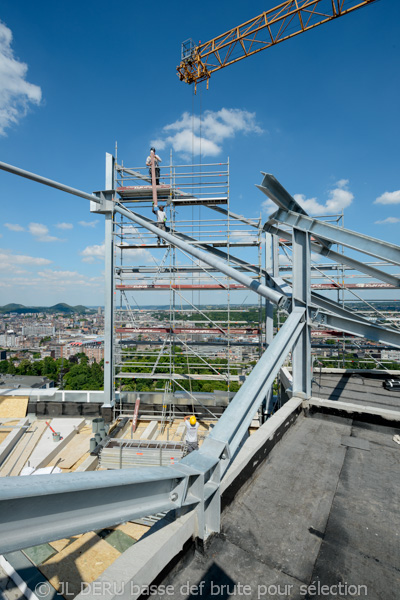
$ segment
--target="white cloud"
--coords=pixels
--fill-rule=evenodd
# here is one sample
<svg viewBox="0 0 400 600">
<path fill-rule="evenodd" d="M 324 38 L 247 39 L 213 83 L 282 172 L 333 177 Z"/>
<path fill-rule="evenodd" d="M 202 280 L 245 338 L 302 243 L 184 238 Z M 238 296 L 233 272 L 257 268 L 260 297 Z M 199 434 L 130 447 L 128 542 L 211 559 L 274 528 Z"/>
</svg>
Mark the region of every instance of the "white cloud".
<svg viewBox="0 0 400 600">
<path fill-rule="evenodd" d="M 105 245 L 104 243 L 100 245 L 96 245 L 88 246 L 79 254 L 83 257 L 82 260 L 84 262 L 92 263 L 98 260 L 104 260 L 105 250 Z"/>
<path fill-rule="evenodd" d="M 256 115 L 245 110 L 223 108 L 218 111 L 205 111 L 203 117 L 193 116 L 186 112 L 176 122 L 166 125 L 163 129 L 163 136 L 151 143 L 158 150 L 163 150 L 169 145 L 178 153 L 188 156 L 192 154 L 208 156 L 216 156 L 222 151 L 222 144 L 227 138 L 232 138 L 239 133 L 247 134 L 252 133 L 260 134 L 264 131 L 256 124 Z"/>
<path fill-rule="evenodd" d="M 399 204 L 400 202 L 400 190 L 396 190 L 398 191 L 389 192 L 385 192 L 375 200 L 374 203 L 387 205 L 388 204 Z"/>
<path fill-rule="evenodd" d="M 295 194 L 294 196 L 295 200 L 299 203 L 306 212 L 312 215 L 317 215 L 335 214 L 339 213 L 344 209 L 348 207 L 352 202 L 354 195 L 349 191 L 340 187 L 337 187 L 329 191 L 329 198 L 324 205 L 318 202 L 317 198 L 312 198 L 308 199 L 302 194 Z"/>
<path fill-rule="evenodd" d="M 36 238 L 36 241 L 43 242 L 47 242 L 66 241 L 61 239 L 54 236 L 50 236 L 48 228 L 44 225 L 39 223 L 30 223 L 28 228 L 30 233 Z"/>
<path fill-rule="evenodd" d="M 11 47 L 12 41 L 12 32 L 5 24 L 0 22 L 0 135 L 5 135 L 5 129 L 18 122 L 26 114 L 31 103 L 38 105 L 43 95 L 39 86 L 29 83 L 26 79 L 28 68 L 27 64 L 19 61 L 15 56 Z"/>
<path fill-rule="evenodd" d="M 83 227 L 86 227 L 95 228 L 97 224 L 100 221 L 96 220 L 94 220 L 89 222 L 83 221 L 79 221 L 79 225 Z"/>
<path fill-rule="evenodd" d="M 25 228 L 18 224 L 5 223 L 4 226 L 8 228 L 11 231 L 17 232 L 21 232 L 25 231 Z"/>
<path fill-rule="evenodd" d="M 336 182 L 336 186 L 340 188 L 346 188 L 349 183 L 349 180 L 347 179 L 341 179 Z"/>
<path fill-rule="evenodd" d="M 76 271 L 67 271 L 46 269 L 46 270 L 38 272 L 38 276 L 41 277 L 46 285 L 62 285 L 60 286 L 69 285 L 90 286 L 104 283 L 104 276 L 88 277 Z"/>
<path fill-rule="evenodd" d="M 270 215 L 278 210 L 278 206 L 271 200 L 270 199 L 266 199 L 261 203 L 261 207 L 262 213 L 267 214 L 265 215 Z"/>
<path fill-rule="evenodd" d="M 63 230 L 69 230 L 73 229 L 73 224 L 64 222 L 56 224 L 56 227 Z"/>
<path fill-rule="evenodd" d="M 152 255 L 150 251 L 143 248 L 128 248 L 123 251 L 124 262 L 128 260 L 129 261 L 134 264 L 140 262 L 140 264 L 148 264 L 154 260 Z M 129 243 L 123 241 L 118 247 L 122 247 L 128 245 L 129 247 Z"/>
<path fill-rule="evenodd" d="M 90 289 L 97 288 L 101 291 L 104 285 L 104 277 L 98 276 L 94 277 L 90 277 L 83 275 L 76 271 L 66 271 L 45 269 L 44 271 L 40 271 L 34 276 L 31 275 L 18 277 L 12 276 L 8 276 L 6 281 L 0 281 L 0 286 L 12 288 L 20 287 L 24 289 L 28 288 L 42 292 L 44 288 L 47 294 L 48 291 L 56 292 L 62 294 L 70 292 L 72 286 L 75 289 L 86 288 Z M 13 272 L 13 275 L 23 274 L 23 272 Z"/>
<path fill-rule="evenodd" d="M 133 263 L 139 262 L 142 264 L 150 263 L 153 259 L 152 254 L 147 250 L 143 248 L 138 248 L 136 249 L 127 249 L 123 251 L 124 262 L 129 261 Z M 83 262 L 92 263 L 99 261 L 104 260 L 105 250 L 105 244 L 88 246 L 80 253 Z M 127 243 L 121 243 L 119 247 L 130 244 Z"/>
<path fill-rule="evenodd" d="M 325 204 L 320 203 L 317 198 L 308 198 L 303 194 L 294 194 L 293 197 L 308 214 L 313 215 L 317 215 L 338 214 L 352 203 L 354 196 L 347 188 L 349 181 L 344 179 L 337 181 L 335 187 L 328 192 L 329 197 Z M 264 214 L 270 215 L 278 209 L 277 205 L 269 199 L 263 201 L 261 206 Z"/>
<path fill-rule="evenodd" d="M 386 219 L 375 221 L 375 224 L 391 224 L 398 223 L 400 222 L 400 218 L 394 217 L 387 217 Z"/>
<path fill-rule="evenodd" d="M 232 241 L 235 242 L 254 243 L 258 241 L 258 237 L 255 233 L 248 231 L 233 231 L 231 234 Z"/>
<path fill-rule="evenodd" d="M 0 249 L 0 269 L 3 270 L 13 269 L 14 271 L 15 266 L 25 265 L 26 266 L 43 266 L 51 264 L 51 260 L 44 258 L 35 257 L 24 255 L 12 254 L 9 250 Z"/>
</svg>

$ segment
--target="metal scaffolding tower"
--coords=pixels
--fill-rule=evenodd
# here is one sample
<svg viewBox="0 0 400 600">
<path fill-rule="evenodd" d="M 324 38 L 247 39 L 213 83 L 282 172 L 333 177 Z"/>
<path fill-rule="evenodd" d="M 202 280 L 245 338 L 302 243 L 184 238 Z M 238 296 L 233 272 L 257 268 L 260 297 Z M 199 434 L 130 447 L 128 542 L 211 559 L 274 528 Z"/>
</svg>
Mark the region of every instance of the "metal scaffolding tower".
<svg viewBox="0 0 400 600">
<path fill-rule="evenodd" d="M 205 391 L 213 391 L 217 381 L 228 391 L 237 391 L 238 385 L 248 371 L 249 362 L 259 360 L 264 345 L 261 296 L 254 297 L 257 309 L 254 321 L 240 320 L 234 292 L 245 289 L 215 267 L 211 267 L 170 243 L 161 243 L 155 234 L 120 214 L 113 222 L 113 245 L 115 249 L 114 280 L 115 284 L 114 329 L 114 382 L 119 391 L 139 391 L 156 381 L 156 390 L 163 391 L 166 380 L 172 384 L 167 396 L 170 401 L 176 392 L 184 392 L 192 404 L 198 381 L 209 383 Z M 242 270 L 251 265 L 255 283 L 263 277 L 261 245 L 263 237 L 260 218 L 252 219 L 230 213 L 229 203 L 229 162 L 202 164 L 174 164 L 171 156 L 169 165 L 160 167 L 160 181 L 156 188 L 158 206 L 164 206 L 168 216 L 167 231 L 192 246 L 206 250 L 223 259 L 237 270 Z M 120 205 L 136 212 L 148 223 L 155 223 L 150 175 L 144 167 L 126 167 L 109 158 L 109 163 L 114 165 L 113 176 Z M 230 259 L 231 253 L 237 253 L 243 249 L 247 260 L 239 264 Z M 244 354 L 240 344 L 231 345 L 241 340 L 252 342 Z M 211 319 L 206 306 L 214 308 L 215 317 Z M 150 305 L 154 308 L 151 312 L 143 308 Z"/>
</svg>

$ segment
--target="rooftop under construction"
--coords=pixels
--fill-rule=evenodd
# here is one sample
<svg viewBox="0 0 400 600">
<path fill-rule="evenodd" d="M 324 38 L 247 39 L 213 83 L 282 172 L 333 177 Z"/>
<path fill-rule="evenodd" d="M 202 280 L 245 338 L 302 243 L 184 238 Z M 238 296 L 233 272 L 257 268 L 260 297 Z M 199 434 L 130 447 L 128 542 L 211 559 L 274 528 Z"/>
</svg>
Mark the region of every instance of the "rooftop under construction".
<svg viewBox="0 0 400 600">
<path fill-rule="evenodd" d="M 264 171 L 255 183 L 260 200 L 272 201 L 276 210 L 266 219 L 231 210 L 231 162 L 179 164 L 171 153 L 161 166 L 152 147 L 147 166 L 129 166 L 116 152 L 105 154 L 105 189 L 91 193 L 0 161 L 1 170 L 88 201 L 92 215 L 105 217 L 104 391 L 11 389 L 0 395 L 0 600 L 83 598 L 109 600 L 172 596 L 177 599 L 246 597 L 257 598 L 397 598 L 400 566 L 399 535 L 400 390 L 387 384 L 398 377 L 373 352 L 373 347 L 400 349 L 400 327 L 368 301 L 369 290 L 399 290 L 400 246 L 344 227 L 343 213 L 312 217 L 274 175 Z M 188 83 L 208 82 L 212 73 L 254 53 L 373 2 L 300 0 L 287 2 L 205 44 L 183 43 L 179 77 Z M 336 368 L 325 368 L 319 357 L 320 339 L 333 338 L 342 351 Z M 370 349 L 368 371 L 343 368 L 348 347 Z M 188 453 L 185 421 L 190 413 L 199 420 L 199 449 Z M 148 379 L 155 387 L 150 391 L 139 388 Z M 353 311 L 350 300 L 364 307 Z"/>
</svg>

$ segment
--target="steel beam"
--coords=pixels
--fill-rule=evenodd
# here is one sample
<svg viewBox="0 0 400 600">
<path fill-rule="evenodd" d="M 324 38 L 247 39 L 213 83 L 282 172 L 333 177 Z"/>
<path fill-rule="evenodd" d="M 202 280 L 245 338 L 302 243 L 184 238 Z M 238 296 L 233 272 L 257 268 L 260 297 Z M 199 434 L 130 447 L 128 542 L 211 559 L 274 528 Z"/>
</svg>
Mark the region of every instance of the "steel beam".
<svg viewBox="0 0 400 600">
<path fill-rule="evenodd" d="M 257 229 L 258 231 L 259 227 L 259 224 L 252 220 L 248 219 L 241 215 L 238 215 L 219 206 L 210 206 L 211 209 L 215 211 L 225 215 Z"/>
<path fill-rule="evenodd" d="M 364 337 L 370 340 L 398 348 L 400 348 L 400 331 L 397 331 L 375 325 L 371 323 L 367 323 L 354 319 L 345 318 L 340 316 L 327 313 L 320 311 L 313 315 L 313 309 L 310 312 L 310 318 L 313 322 L 330 328 L 348 333 L 355 336 Z"/>
<path fill-rule="evenodd" d="M 252 371 L 251 376 L 247 378 L 230 403 L 224 413 L 203 443 L 201 450 L 207 452 L 212 448 L 213 442 L 218 441 L 229 447 L 229 451 L 232 456 L 239 446 L 268 389 L 272 384 L 286 358 L 288 353 L 300 334 L 304 326 L 303 320 L 305 315 L 304 309 L 296 308 L 289 316 L 273 340 Z M 223 467 L 223 472 L 228 465 L 226 463 Z M 185 457 L 182 462 L 186 461 Z"/>
<path fill-rule="evenodd" d="M 184 472 L 175 467 L 154 468 L 74 473 L 59 475 L 42 475 L 35 477 L 11 477 L 3 478 L 0 488 L 0 554 L 50 541 L 122 523 L 136 518 L 179 507 L 182 503 L 185 493 L 186 479 L 189 468 Z"/>
<path fill-rule="evenodd" d="M 92 194 L 90 194 L 55 181 L 19 168 L 0 161 L 0 169 L 11 173 L 54 188 L 91 201 L 98 203 L 100 202 L 99 198 Z"/>
<path fill-rule="evenodd" d="M 352 249 L 398 265 L 400 264 L 400 247 L 396 245 L 340 227 L 301 214 L 281 209 L 272 215 L 271 221 L 285 224 L 310 233 L 326 243 L 326 240 L 348 247 Z"/>
<path fill-rule="evenodd" d="M 311 300 L 310 281 L 311 268 L 310 261 L 311 256 L 309 234 L 297 229 L 293 229 L 293 246 L 294 268 L 293 295 L 293 308 L 303 308 L 308 313 L 308 309 Z M 311 394 L 311 325 L 307 318 L 303 329 L 297 340 L 293 347 L 292 357 L 293 367 L 293 394 L 299 397 L 305 398 L 309 398 Z"/>
<path fill-rule="evenodd" d="M 104 310 L 104 407 L 110 407 L 114 405 L 114 361 L 113 342 L 114 320 L 114 218 L 112 197 L 112 193 L 108 193 L 108 206 L 112 208 L 105 213 L 105 287 Z M 106 177 L 105 182 L 107 190 L 114 190 L 114 157 L 108 153 L 106 155 Z"/>
<path fill-rule="evenodd" d="M 116 204 L 115 211 L 148 230 L 180 249 L 197 258 L 212 267 L 216 267 L 223 273 L 265 298 L 269 299 L 276 304 L 282 307 L 288 307 L 288 299 L 285 295 L 263 285 L 244 274 L 227 265 L 221 260 L 185 242 L 176 236 L 164 231 L 160 229 L 152 222 Z"/>
<path fill-rule="evenodd" d="M 260 272 L 259 267 L 252 265 L 233 255 L 217 249 L 214 247 L 199 241 L 185 234 L 178 232 L 174 232 L 174 236 L 182 240 L 191 243 L 195 243 L 200 248 L 206 251 L 210 254 L 225 261 L 230 262 L 242 267 L 246 270 L 254 272 L 259 276 Z M 266 270 L 262 269 L 261 274 L 265 276 L 266 280 L 266 285 L 272 289 L 287 296 L 291 296 L 291 288 L 281 277 L 272 277 Z M 141 215 L 137 215 L 149 224 L 153 224 L 155 222 Z"/>
<path fill-rule="evenodd" d="M 360 271 L 372 277 L 390 284 L 396 287 L 400 287 L 400 278 L 396 276 L 392 275 L 374 267 L 352 258 L 334 251 L 318 244 L 311 242 L 311 251 L 317 253 L 337 262 L 342 263 L 353 269 Z M 271 225 L 267 222 L 264 227 L 264 230 L 267 231 L 287 240 L 292 244 L 292 237 L 291 233 Z"/>
<path fill-rule="evenodd" d="M 287 211 L 292 211 L 292 212 L 307 216 L 306 211 L 301 206 L 289 193 L 275 177 L 270 174 L 262 173 L 264 177 L 261 185 L 256 185 L 256 187 L 262 191 L 268 197 L 282 210 Z M 331 242 L 324 240 L 319 240 L 322 246 L 324 246 L 328 249 L 331 245 Z"/>
</svg>

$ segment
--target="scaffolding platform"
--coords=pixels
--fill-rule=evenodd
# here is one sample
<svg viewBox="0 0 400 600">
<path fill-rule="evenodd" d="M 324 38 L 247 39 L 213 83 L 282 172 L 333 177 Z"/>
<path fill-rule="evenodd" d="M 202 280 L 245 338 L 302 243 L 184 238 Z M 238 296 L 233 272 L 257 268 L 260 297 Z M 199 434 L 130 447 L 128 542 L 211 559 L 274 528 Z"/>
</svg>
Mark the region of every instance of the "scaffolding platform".
<svg viewBox="0 0 400 600">
<path fill-rule="evenodd" d="M 162 373 L 144 373 L 140 372 L 134 373 L 120 373 L 115 374 L 116 379 L 136 379 L 167 380 L 176 381 L 183 380 L 187 381 L 191 380 L 206 381 L 239 381 L 239 375 L 235 375 L 231 373 L 229 375 L 217 374 L 196 374 Z"/>
<path fill-rule="evenodd" d="M 202 205 L 206 205 L 210 206 L 228 203 L 228 196 L 198 197 L 178 190 L 169 185 L 161 184 L 156 187 L 157 195 L 157 199 L 165 202 L 169 201 L 177 205 L 187 205 L 191 206 Z M 141 185 L 139 186 L 126 186 L 118 187 L 116 191 L 125 202 L 133 202 L 152 201 L 152 187 L 149 185 Z"/>
<path fill-rule="evenodd" d="M 235 290 L 243 291 L 247 288 L 243 285 L 239 284 L 230 284 L 229 287 L 223 283 L 211 284 L 184 284 L 176 283 L 174 284 L 126 284 L 116 285 L 115 288 L 121 291 L 125 290 L 136 291 L 146 290 L 157 291 L 164 291 L 175 290 L 179 291 L 186 290 L 222 290 L 237 291 Z"/>
<path fill-rule="evenodd" d="M 259 335 L 262 329 L 258 328 L 229 328 L 229 330 L 225 328 L 215 328 L 210 327 L 206 328 L 188 327 L 169 327 L 128 327 L 116 328 L 116 333 L 159 333 L 182 334 L 199 334 L 203 335 L 212 334 L 222 334 L 227 335 L 227 333 L 241 335 Z"/>
<path fill-rule="evenodd" d="M 252 247 L 260 245 L 257 240 L 250 242 L 238 241 L 240 242 L 217 241 L 203 240 L 189 241 L 185 240 L 187 244 L 198 245 L 207 245 L 215 248 L 218 247 L 227 247 L 228 245 L 231 247 Z M 135 244 L 131 244 L 125 243 L 123 244 L 116 244 L 116 248 L 117 247 L 124 250 L 134 249 L 149 248 L 153 249 L 158 248 L 165 248 L 171 246 L 168 243 L 164 244 L 151 243 Z"/>
</svg>

